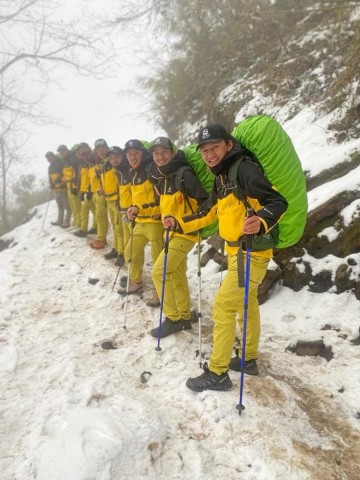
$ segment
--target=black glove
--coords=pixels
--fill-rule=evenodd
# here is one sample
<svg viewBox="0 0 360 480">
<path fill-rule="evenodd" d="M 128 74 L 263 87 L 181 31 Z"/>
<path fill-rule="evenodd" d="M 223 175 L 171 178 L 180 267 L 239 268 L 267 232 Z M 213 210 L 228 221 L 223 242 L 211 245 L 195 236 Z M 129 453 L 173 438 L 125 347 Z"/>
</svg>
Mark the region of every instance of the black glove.
<svg viewBox="0 0 360 480">
<path fill-rule="evenodd" d="M 76 187 L 72 187 L 70 191 L 72 195 L 77 195 L 78 191 Z"/>
<path fill-rule="evenodd" d="M 91 200 L 92 199 L 92 195 L 94 195 L 90 192 L 87 192 L 86 195 L 87 200 Z"/>
<path fill-rule="evenodd" d="M 85 200 L 85 193 L 82 192 L 80 195 L 80 200 L 83 201 Z"/>
</svg>

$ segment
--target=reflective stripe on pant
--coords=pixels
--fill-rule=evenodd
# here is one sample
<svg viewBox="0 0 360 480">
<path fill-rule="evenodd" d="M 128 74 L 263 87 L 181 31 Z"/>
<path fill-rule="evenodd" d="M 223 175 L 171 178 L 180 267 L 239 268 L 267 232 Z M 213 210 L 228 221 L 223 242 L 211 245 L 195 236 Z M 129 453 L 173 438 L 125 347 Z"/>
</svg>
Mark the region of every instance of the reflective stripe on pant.
<svg viewBox="0 0 360 480">
<path fill-rule="evenodd" d="M 186 238 L 180 237 L 174 237 L 170 239 L 167 260 L 166 276 L 163 306 L 163 312 L 170 320 L 190 319 L 190 294 L 187 277 L 187 255 L 194 245 L 194 242 Z M 161 299 L 163 278 L 164 258 L 164 250 L 162 250 L 153 267 L 152 273 L 152 277 L 159 299 Z"/>
<path fill-rule="evenodd" d="M 97 193 L 93 193 L 93 199 L 95 207 L 95 216 L 97 228 L 97 240 L 106 240 L 108 229 L 108 224 L 107 209 L 105 197 L 101 196 Z"/>
<path fill-rule="evenodd" d="M 110 221 L 112 225 L 113 231 L 113 247 L 119 255 L 124 253 L 125 246 L 129 237 L 128 229 L 124 229 L 123 217 L 117 207 L 117 201 L 107 201 L 107 207 Z"/>
<path fill-rule="evenodd" d="M 144 250 L 146 245 L 150 242 L 151 244 L 151 251 L 152 263 L 154 264 L 163 247 L 163 225 L 160 223 L 136 223 L 133 233 L 132 248 L 132 257 L 130 267 L 130 279 L 134 282 L 142 282 L 142 275 L 144 259 Z M 125 249 L 125 257 L 128 262 L 130 255 L 131 242 L 129 241 Z"/>
<path fill-rule="evenodd" d="M 89 200 L 86 198 L 82 201 L 81 212 L 81 230 L 87 232 L 88 228 L 89 219 L 89 215 L 90 211 L 91 211 L 94 217 L 93 220 L 93 228 L 98 228 L 96 227 L 95 210 L 95 206 L 93 200 Z"/>
<path fill-rule="evenodd" d="M 213 333 L 213 349 L 209 364 L 209 369 L 218 374 L 226 372 L 232 355 L 233 348 L 236 331 L 236 314 L 238 314 L 238 320 L 240 329 L 242 329 L 244 306 L 244 289 L 238 286 L 237 255 L 229 255 L 228 260 L 228 272 L 222 284 L 215 297 L 213 309 L 213 319 L 215 323 Z M 269 259 L 263 257 L 251 255 L 247 325 L 246 351 L 245 360 L 253 359 L 257 358 L 260 335 L 260 314 L 257 294 L 259 285 L 262 281 L 265 275 Z M 244 266 L 245 264 L 245 253 L 244 255 Z"/>
<path fill-rule="evenodd" d="M 80 195 L 79 193 L 75 195 L 73 194 L 68 190 L 67 195 L 68 201 L 72 212 L 74 225 L 75 225 L 79 228 L 81 228 L 81 204 Z"/>
</svg>

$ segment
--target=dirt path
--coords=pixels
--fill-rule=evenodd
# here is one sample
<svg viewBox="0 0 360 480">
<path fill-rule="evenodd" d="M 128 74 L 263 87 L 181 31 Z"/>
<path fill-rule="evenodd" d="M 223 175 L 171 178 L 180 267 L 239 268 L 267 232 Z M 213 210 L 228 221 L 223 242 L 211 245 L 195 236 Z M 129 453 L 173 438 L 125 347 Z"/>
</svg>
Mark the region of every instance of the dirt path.
<svg viewBox="0 0 360 480">
<path fill-rule="evenodd" d="M 300 378 L 275 374 L 264 365 L 262 371 L 267 377 L 261 379 L 261 386 L 258 382 L 252 386 L 249 394 L 255 398 L 258 403 L 271 408 L 278 408 L 289 394 L 284 392 L 292 391 L 292 395 L 300 412 L 294 409 L 294 417 L 301 416 L 301 412 L 306 415 L 311 428 L 324 440 L 323 445 L 312 445 L 308 438 L 293 439 L 292 446 L 298 454 L 288 459 L 294 467 L 299 468 L 308 472 L 308 478 L 312 480 L 360 480 L 360 431 L 349 422 L 343 409 L 331 397 L 326 390 L 306 386 Z M 281 455 L 274 447 L 274 456 Z M 289 424 L 293 422 L 295 418 L 289 418 Z"/>
</svg>

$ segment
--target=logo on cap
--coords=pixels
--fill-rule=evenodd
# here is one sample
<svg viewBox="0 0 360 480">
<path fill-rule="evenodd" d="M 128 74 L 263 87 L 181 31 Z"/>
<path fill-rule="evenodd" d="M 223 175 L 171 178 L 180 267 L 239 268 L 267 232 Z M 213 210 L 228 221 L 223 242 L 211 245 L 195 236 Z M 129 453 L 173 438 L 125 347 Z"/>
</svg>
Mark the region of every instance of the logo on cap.
<svg viewBox="0 0 360 480">
<path fill-rule="evenodd" d="M 140 140 L 136 139 L 131 139 L 127 141 L 125 145 L 125 153 L 128 149 L 133 148 L 139 150 L 145 151 L 145 150 L 144 146 Z"/>
<path fill-rule="evenodd" d="M 157 144 L 161 143 L 161 139 L 159 138 L 160 137 L 156 138 L 154 143 Z"/>
<path fill-rule="evenodd" d="M 204 140 L 210 137 L 210 134 L 207 128 L 205 128 L 202 133 L 202 139 Z"/>
<path fill-rule="evenodd" d="M 107 145 L 107 142 L 103 139 L 99 139 L 95 141 L 94 145 L 95 147 L 99 147 L 102 146 Z"/>
</svg>

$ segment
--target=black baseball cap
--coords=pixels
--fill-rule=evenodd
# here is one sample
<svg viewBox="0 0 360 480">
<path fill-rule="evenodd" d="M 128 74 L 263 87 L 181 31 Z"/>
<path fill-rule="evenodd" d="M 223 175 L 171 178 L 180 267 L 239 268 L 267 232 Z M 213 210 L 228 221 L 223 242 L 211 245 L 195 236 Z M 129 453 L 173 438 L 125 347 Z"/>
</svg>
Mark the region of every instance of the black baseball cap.
<svg viewBox="0 0 360 480">
<path fill-rule="evenodd" d="M 77 144 L 76 151 L 77 151 L 82 148 L 86 149 L 90 149 L 90 148 L 89 144 L 85 142 L 80 142 L 82 143 Z"/>
<path fill-rule="evenodd" d="M 161 137 L 157 137 L 152 143 L 149 149 L 152 153 L 154 147 L 157 146 L 162 146 L 168 148 L 172 151 L 174 150 L 173 145 L 170 139 L 169 138 L 160 136 Z"/>
<path fill-rule="evenodd" d="M 143 144 L 140 140 L 136 139 L 131 139 L 126 142 L 124 150 L 126 154 L 126 151 L 131 148 L 138 149 L 144 151 L 145 149 L 144 145 Z"/>
<path fill-rule="evenodd" d="M 123 151 L 120 147 L 114 146 L 113 146 L 108 150 L 107 155 L 108 155 L 112 153 L 113 154 L 119 155 L 123 155 Z"/>
<path fill-rule="evenodd" d="M 229 133 L 227 131 L 222 125 L 218 124 L 209 124 L 208 126 L 202 127 L 198 135 L 198 143 L 197 150 L 202 144 L 209 143 L 216 143 L 224 140 L 226 141 L 230 139 Z"/>
<path fill-rule="evenodd" d="M 106 140 L 105 140 L 101 138 L 99 139 L 98 139 L 94 142 L 94 146 L 95 148 L 103 146 L 107 146 L 107 144 Z"/>
<path fill-rule="evenodd" d="M 62 144 L 58 146 L 57 150 L 58 152 L 63 149 L 64 150 L 68 150 L 67 146 L 63 144 Z"/>
</svg>

